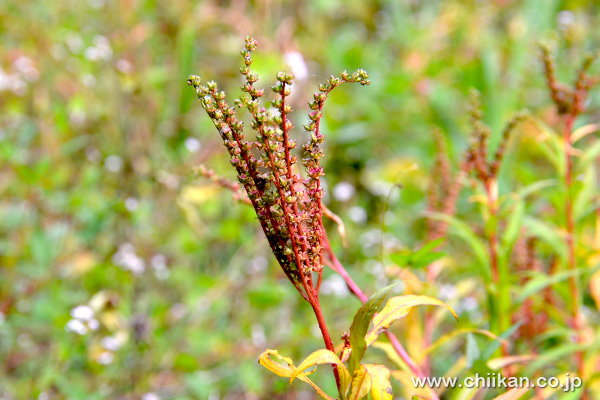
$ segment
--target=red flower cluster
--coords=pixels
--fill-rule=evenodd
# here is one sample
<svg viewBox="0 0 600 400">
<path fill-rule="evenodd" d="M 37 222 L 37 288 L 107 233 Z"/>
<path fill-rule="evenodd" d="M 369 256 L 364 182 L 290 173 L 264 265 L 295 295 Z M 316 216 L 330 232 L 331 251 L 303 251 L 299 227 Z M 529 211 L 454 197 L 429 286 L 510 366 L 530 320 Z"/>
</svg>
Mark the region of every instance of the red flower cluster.
<svg viewBox="0 0 600 400">
<path fill-rule="evenodd" d="M 331 77 L 328 83 L 321 85 L 310 105 L 309 122 L 304 128 L 311 134 L 310 142 L 303 146 L 306 155 L 302 162 L 307 174 L 306 178 L 293 169 L 298 157 L 292 154 L 297 142 L 289 138 L 293 125 L 288 116 L 293 109 L 286 102 L 290 94 L 294 78 L 293 73 L 277 73 L 277 83 L 271 88 L 279 97 L 271 102 L 272 109 L 265 108 L 259 101 L 265 91 L 254 86 L 259 76 L 251 73 L 252 54 L 258 43 L 248 35 L 242 53 L 244 64 L 240 71 L 247 81 L 242 87 L 243 95 L 234 101 L 238 107 L 247 109 L 252 117 L 251 127 L 258 133 L 255 141 L 246 140 L 243 130 L 243 122 L 236 117 L 235 108 L 228 105 L 223 91 L 219 91 L 216 83 L 212 81 L 203 86 L 199 76 L 190 76 L 187 83 L 194 87 L 201 103 L 218 130 L 230 155 L 230 161 L 236 170 L 238 179 L 253 206 L 273 252 L 286 275 L 306 300 L 312 303 L 317 299 L 322 276 L 324 239 L 325 234 L 322 221 L 324 209 L 321 200 L 324 192 L 319 181 L 324 172 L 319 160 L 323 155 L 321 147 L 324 137 L 319 128 L 324 103 L 329 93 L 343 83 L 355 82 L 369 85 L 368 74 L 363 70 L 358 70 L 351 75 L 343 72 L 340 77 Z"/>
</svg>

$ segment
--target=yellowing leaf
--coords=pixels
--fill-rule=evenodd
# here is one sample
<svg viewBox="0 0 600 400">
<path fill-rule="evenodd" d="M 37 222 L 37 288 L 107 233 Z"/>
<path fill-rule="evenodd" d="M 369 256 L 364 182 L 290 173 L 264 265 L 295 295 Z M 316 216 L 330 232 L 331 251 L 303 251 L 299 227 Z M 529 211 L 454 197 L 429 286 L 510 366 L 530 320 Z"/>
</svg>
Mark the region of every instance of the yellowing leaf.
<svg viewBox="0 0 600 400">
<path fill-rule="evenodd" d="M 321 349 L 314 352 L 310 355 L 296 368 L 295 368 L 290 376 L 290 383 L 304 371 L 309 368 L 321 364 L 334 364 L 338 366 L 338 371 L 340 371 L 340 379 L 342 380 L 342 384 L 345 382 L 350 382 L 350 374 L 344 365 L 335 353 L 325 349 Z"/>
<path fill-rule="evenodd" d="M 437 299 L 428 296 L 406 295 L 401 295 L 389 299 L 386 305 L 373 319 L 373 329 L 367 334 L 366 338 L 367 346 L 373 343 L 379 336 L 385 330 L 396 320 L 405 317 L 414 306 L 423 305 L 431 305 L 442 306 L 447 307 L 456 319 L 458 318 L 454 310 L 443 302 Z"/>
<path fill-rule="evenodd" d="M 371 378 L 371 393 L 374 400 L 392 400 L 392 387 L 389 379 L 390 375 L 390 372 L 384 365 L 365 364 L 364 367 Z"/>
<path fill-rule="evenodd" d="M 509 356 L 490 359 L 487 363 L 488 367 L 493 370 L 498 370 L 512 364 L 530 361 L 536 358 L 536 355 L 530 354 L 528 355 Z"/>
<path fill-rule="evenodd" d="M 359 400 L 367 396 L 371 388 L 372 383 L 371 380 L 371 375 L 367 373 L 365 365 L 360 365 L 360 368 L 354 372 L 352 380 L 352 384 L 350 393 L 347 400 Z"/>
<path fill-rule="evenodd" d="M 280 355 L 277 350 L 268 349 L 259 356 L 259 363 L 272 372 L 282 377 L 290 377 L 294 371 L 295 368 L 291 358 Z M 329 396 L 306 376 L 314 372 L 314 370 L 307 373 L 300 373 L 295 377 L 311 385 L 317 392 L 320 396 L 328 400 L 335 400 Z M 288 365 L 284 365 L 270 358 L 272 356 L 283 361 Z"/>
<path fill-rule="evenodd" d="M 277 350 L 268 349 L 259 356 L 259 363 L 272 372 L 282 377 L 290 377 L 295 367 L 294 366 L 291 358 L 280 355 Z M 269 357 L 273 356 L 280 360 L 284 361 L 287 365 L 286 367 L 280 363 L 275 361 Z M 302 375 L 307 375 L 310 373 L 306 373 Z"/>
<path fill-rule="evenodd" d="M 529 389 L 527 388 L 514 388 L 516 389 L 512 389 L 505 393 L 491 400 L 516 400 L 522 397 Z"/>
</svg>

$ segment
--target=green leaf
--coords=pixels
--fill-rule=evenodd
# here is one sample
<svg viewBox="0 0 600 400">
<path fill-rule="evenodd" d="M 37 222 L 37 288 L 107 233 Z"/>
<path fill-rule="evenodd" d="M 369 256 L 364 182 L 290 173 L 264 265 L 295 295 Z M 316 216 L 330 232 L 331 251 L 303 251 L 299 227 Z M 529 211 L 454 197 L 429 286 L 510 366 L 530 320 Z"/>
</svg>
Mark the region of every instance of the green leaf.
<svg viewBox="0 0 600 400">
<path fill-rule="evenodd" d="M 455 234 L 464 240 L 471 248 L 476 257 L 480 261 L 481 271 L 486 281 L 487 282 L 491 282 L 491 276 L 487 251 L 486 246 L 479 236 L 465 223 L 455 217 L 440 213 L 426 213 L 431 218 L 447 222 L 450 226 Z"/>
<path fill-rule="evenodd" d="M 489 360 L 492 356 L 501 346 L 503 341 L 505 342 L 522 324 L 522 322 L 518 322 L 499 335 L 498 339 L 497 339 L 492 342 L 488 344 L 482 353 L 481 360 L 485 361 Z"/>
<path fill-rule="evenodd" d="M 415 268 L 422 268 L 445 256 L 445 253 L 435 252 L 433 250 L 444 242 L 445 238 L 438 238 L 423 245 L 419 250 L 413 251 L 407 250 L 396 253 L 390 256 L 393 262 L 402 267 L 409 266 Z"/>
<path fill-rule="evenodd" d="M 559 360 L 566 360 L 575 353 L 581 351 L 591 354 L 600 347 L 600 340 L 596 339 L 593 343 L 568 343 L 546 351 L 538 356 L 538 358 L 529 364 L 528 368 L 524 370 L 523 375 L 526 376 L 530 376 L 545 366 L 550 364 L 554 365 Z"/>
<path fill-rule="evenodd" d="M 445 240 L 446 239 L 443 237 L 436 239 L 427 243 L 420 248 L 420 249 L 413 253 L 413 259 L 418 259 L 433 251 L 435 249 L 445 241 Z"/>
<path fill-rule="evenodd" d="M 520 289 L 519 294 L 515 303 L 520 304 L 532 295 L 550 286 L 554 285 L 570 278 L 580 276 L 586 273 L 592 273 L 600 269 L 600 265 L 598 265 L 593 268 L 580 268 L 573 270 L 563 271 L 549 275 L 542 273 L 534 273 L 532 279 L 530 279 L 524 287 Z"/>
<path fill-rule="evenodd" d="M 411 266 L 414 268 L 423 268 L 428 266 L 432 263 L 444 257 L 447 254 L 440 252 L 431 252 L 426 254 L 425 254 L 416 259 L 414 253 L 411 259 Z"/>
<path fill-rule="evenodd" d="M 390 255 L 391 260 L 397 265 L 401 267 L 405 267 L 410 265 L 411 263 L 412 252 L 409 250 L 405 250 L 400 252 L 396 253 Z"/>
<path fill-rule="evenodd" d="M 502 340 L 498 336 L 491 332 L 487 330 L 472 328 L 463 328 L 451 332 L 442 336 L 429 346 L 422 351 L 422 356 L 423 356 L 432 352 L 448 341 L 460 335 L 470 333 L 483 335 L 495 340 Z"/>
<path fill-rule="evenodd" d="M 596 141 L 595 143 L 585 150 L 584 154 L 576 165 L 575 173 L 578 174 L 582 173 L 590 164 L 594 162 L 600 154 L 600 141 Z"/>
<path fill-rule="evenodd" d="M 517 191 L 520 200 L 524 200 L 526 198 L 531 194 L 538 192 L 542 189 L 548 187 L 555 186 L 559 181 L 556 179 L 549 179 L 537 181 Z"/>
<path fill-rule="evenodd" d="M 529 216 L 524 216 L 523 223 L 528 229 L 528 234 L 532 236 L 536 236 L 553 248 L 561 258 L 563 264 L 566 264 L 567 256 L 567 250 L 564 238 L 557 227 L 546 221 L 542 221 L 536 218 Z"/>
<path fill-rule="evenodd" d="M 440 300 L 428 296 L 410 295 L 404 295 L 391 298 L 386 305 L 373 319 L 373 329 L 365 336 L 367 346 L 371 345 L 379 336 L 384 331 L 396 320 L 405 317 L 413 307 L 421 305 L 429 305 L 442 306 L 448 308 L 455 318 L 459 319 L 453 309 Z"/>
<path fill-rule="evenodd" d="M 379 290 L 370 297 L 359 309 L 355 315 L 350 330 L 350 342 L 352 351 L 348 359 L 348 366 L 351 372 L 357 370 L 367 348 L 367 344 L 365 337 L 372 319 L 382 304 L 388 294 L 398 283 L 395 283 Z"/>
<path fill-rule="evenodd" d="M 514 243 L 518 236 L 520 232 L 525 212 L 525 202 L 518 199 L 514 207 L 511 211 L 506 228 L 502 236 L 502 248 L 507 249 L 507 251 Z"/>
<path fill-rule="evenodd" d="M 481 356 L 481 352 L 474 337 L 474 335 L 469 333 L 467 336 L 466 351 L 466 361 L 465 365 L 467 369 L 470 369 L 474 364 Z"/>
</svg>

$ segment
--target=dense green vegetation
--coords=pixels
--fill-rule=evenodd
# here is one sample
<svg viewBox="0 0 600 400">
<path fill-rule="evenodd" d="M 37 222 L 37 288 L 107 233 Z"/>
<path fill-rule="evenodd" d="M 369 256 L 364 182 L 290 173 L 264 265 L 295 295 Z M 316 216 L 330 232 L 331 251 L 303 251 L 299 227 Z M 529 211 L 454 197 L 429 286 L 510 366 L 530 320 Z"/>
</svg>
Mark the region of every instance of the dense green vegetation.
<svg viewBox="0 0 600 400">
<path fill-rule="evenodd" d="M 586 112 L 575 120 L 575 128 L 588 127 L 591 132 L 573 145 L 574 268 L 570 268 L 565 209 L 565 154 L 561 139 L 564 120 L 558 114 L 548 91 L 538 44 L 545 41 L 556 55 L 558 79 L 571 85 L 588 51 L 600 49 L 599 5 L 585 0 L 407 1 L 362 2 L 357 0 L 156 2 L 104 0 L 32 1 L 0 1 L 0 178 L 0 399 L 310 399 L 314 394 L 308 385 L 276 377 L 255 362 L 265 348 L 274 348 L 298 362 L 324 344 L 311 311 L 277 265 L 251 208 L 233 200 L 231 194 L 193 172 L 201 163 L 234 180 L 221 139 L 185 81 L 191 72 L 216 81 L 233 97 L 239 95 L 239 52 L 245 34 L 252 34 L 261 44 L 253 65 L 262 78 L 257 85 L 269 87 L 277 70 L 287 68 L 297 75 L 291 100 L 299 127 L 315 89 L 332 74 L 364 68 L 370 73 L 371 86 L 345 85 L 328 98 L 321 129 L 325 135 L 325 203 L 345 222 L 346 246 L 332 221 L 325 221 L 335 253 L 364 292 L 370 294 L 392 282 L 403 281 L 398 291 L 438 297 L 458 311 L 458 323 L 443 309 L 417 309 L 391 327 L 412 357 L 426 367 L 424 320 L 434 320 L 432 341 L 456 334 L 431 350 L 431 373 L 435 376 L 454 374 L 462 377 L 489 371 L 502 352 L 490 336 L 473 334 L 475 329 L 507 334 L 509 355 L 539 355 L 511 366 L 513 374 L 551 376 L 577 372 L 581 353 L 584 376 L 592 400 L 600 394 L 597 381 L 600 287 L 599 262 L 597 140 L 600 91 L 591 90 Z M 484 124 L 490 126 L 489 155 L 501 144 L 503 129 L 518 111 L 529 110 L 524 122 L 513 129 L 498 176 L 499 210 L 493 219 L 475 174 L 465 178 L 434 279 L 410 252 L 432 239 L 432 220 L 426 216 L 429 189 L 440 175 L 433 172 L 437 144 L 446 143 L 452 172 L 457 175 L 472 132 L 469 89 L 480 91 Z M 360 305 L 335 272 L 325 268 L 320 302 L 336 345 Z M 500 301 L 489 263 L 488 240 L 494 228 L 499 233 L 500 262 L 508 272 L 501 284 L 509 302 Z M 380 347 L 368 349 L 366 359 L 395 368 L 382 336 Z M 447 399 L 490 399 L 502 391 L 471 392 L 457 389 L 446 392 Z M 335 382 L 325 366 L 311 377 L 328 393 L 335 393 Z M 579 399 L 583 393 L 530 393 L 522 398 Z M 397 397 L 414 394 L 398 380 L 391 379 Z M 580 326 L 574 334 L 572 305 L 578 305 Z M 308 137 L 299 128 L 294 133 L 301 144 Z"/>
</svg>

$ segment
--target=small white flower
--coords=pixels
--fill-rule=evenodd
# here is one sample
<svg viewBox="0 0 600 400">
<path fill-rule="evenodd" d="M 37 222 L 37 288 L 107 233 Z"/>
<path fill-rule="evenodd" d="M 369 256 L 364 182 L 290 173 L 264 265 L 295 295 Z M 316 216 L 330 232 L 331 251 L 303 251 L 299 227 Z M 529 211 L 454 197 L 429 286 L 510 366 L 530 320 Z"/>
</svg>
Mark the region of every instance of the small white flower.
<svg viewBox="0 0 600 400">
<path fill-rule="evenodd" d="M 128 61 L 124 59 L 120 59 L 115 62 L 115 68 L 121 72 L 127 74 L 129 74 L 133 72 L 133 68 L 132 64 Z"/>
<path fill-rule="evenodd" d="M 148 392 L 143 395 L 142 400 L 160 400 L 160 397 L 156 394 L 152 392 Z"/>
<path fill-rule="evenodd" d="M 13 66 L 19 74 L 27 80 L 31 82 L 37 81 L 39 77 L 39 71 L 35 67 L 32 60 L 28 57 L 22 56 L 13 61 Z"/>
<path fill-rule="evenodd" d="M 96 79 L 93 75 L 89 74 L 85 74 L 82 78 L 82 82 L 84 86 L 92 88 L 93 87 L 96 85 Z"/>
<path fill-rule="evenodd" d="M 84 323 L 79 320 L 75 319 L 72 319 L 67 323 L 65 328 L 67 331 L 74 332 L 80 335 L 84 335 L 87 333 L 88 329 L 84 324 Z"/>
<path fill-rule="evenodd" d="M 300 52 L 296 51 L 292 51 L 285 53 L 284 57 L 285 61 L 290 67 L 297 80 L 302 80 L 308 77 L 309 73 L 303 56 Z"/>
<path fill-rule="evenodd" d="M 251 327 L 251 335 L 253 343 L 256 347 L 261 348 L 265 346 L 266 342 L 266 337 L 265 333 L 264 328 L 262 325 L 258 324 L 253 324 Z"/>
<path fill-rule="evenodd" d="M 150 262 L 151 262 L 152 267 L 157 270 L 164 269 L 165 269 L 167 265 L 167 261 L 166 257 L 162 254 L 157 254 L 152 257 Z"/>
<path fill-rule="evenodd" d="M 74 109 L 76 110 L 72 110 L 69 114 L 69 121 L 74 125 L 82 125 L 85 121 L 86 115 L 84 111 L 82 110 Z"/>
<path fill-rule="evenodd" d="M 564 29 L 567 28 L 575 22 L 575 16 L 572 11 L 567 10 L 563 10 L 558 13 L 557 17 L 557 21 L 560 27 L 560 28 Z"/>
<path fill-rule="evenodd" d="M 70 315 L 75 319 L 77 319 L 85 322 L 90 320 L 94 317 L 94 313 L 93 311 L 89 306 L 85 305 L 80 305 L 76 307 L 75 307 L 70 311 Z"/>
<path fill-rule="evenodd" d="M 89 5 L 94 8 L 97 9 L 98 9 L 102 8 L 105 4 L 105 0 L 88 0 Z"/>
<path fill-rule="evenodd" d="M 478 308 L 479 304 L 476 298 L 470 296 L 465 298 L 461 301 L 461 307 L 464 311 L 469 312 L 476 310 Z"/>
<path fill-rule="evenodd" d="M 88 160 L 95 163 L 99 161 L 101 156 L 100 152 L 94 147 L 90 146 L 89 146 L 85 149 L 85 153 Z"/>
<path fill-rule="evenodd" d="M 82 50 L 84 45 L 83 41 L 79 35 L 75 33 L 71 33 L 66 39 L 66 43 L 70 51 L 75 54 L 79 54 Z"/>
<path fill-rule="evenodd" d="M 88 321 L 87 325 L 90 330 L 95 331 L 99 329 L 99 324 L 98 320 L 94 319 L 90 319 L 92 320 Z"/>
<path fill-rule="evenodd" d="M 268 260 L 263 256 L 256 256 L 247 262 L 245 267 L 246 271 L 250 274 L 254 274 L 259 273 L 267 269 L 268 264 Z"/>
<path fill-rule="evenodd" d="M 125 201 L 125 206 L 128 211 L 132 212 L 138 209 L 139 203 L 137 199 L 133 197 L 128 197 Z"/>
<path fill-rule="evenodd" d="M 348 287 L 346 283 L 342 277 L 338 275 L 332 275 L 322 281 L 321 292 L 325 294 L 333 294 L 337 297 L 341 297 L 341 298 L 349 296 L 349 291 Z"/>
<path fill-rule="evenodd" d="M 68 55 L 68 51 L 66 50 L 65 46 L 59 43 L 57 43 L 51 46 L 51 53 L 52 57 L 56 60 L 61 60 L 65 59 Z"/>
<path fill-rule="evenodd" d="M 180 319 L 185 316 L 187 311 L 185 305 L 181 303 L 176 303 L 170 308 L 169 312 L 171 316 L 175 319 Z"/>
<path fill-rule="evenodd" d="M 333 191 L 333 196 L 336 200 L 341 201 L 347 201 L 351 199 L 355 194 L 355 188 L 351 183 L 347 182 L 341 182 L 334 186 Z"/>
<path fill-rule="evenodd" d="M 123 243 L 119 248 L 112 258 L 113 263 L 125 270 L 129 270 L 136 275 L 140 275 L 144 272 L 145 268 L 145 262 L 135 253 L 135 249 L 132 244 L 128 243 Z"/>
<path fill-rule="evenodd" d="M 357 223 L 365 223 L 367 220 L 367 213 L 365 209 L 359 206 L 354 206 L 349 209 L 349 216 L 351 220 Z"/>
<path fill-rule="evenodd" d="M 449 284 L 444 284 L 440 286 L 438 296 L 441 300 L 450 300 L 454 298 L 458 295 L 458 291 L 455 285 Z"/>
<path fill-rule="evenodd" d="M 104 163 L 105 169 L 111 172 L 117 172 L 121 170 L 123 166 L 123 162 L 121 158 L 119 156 L 115 155 L 111 155 L 106 158 Z"/>
<path fill-rule="evenodd" d="M 123 338 L 118 336 L 119 335 L 115 335 L 113 336 L 108 336 L 101 339 L 101 346 L 105 349 L 111 351 L 115 351 L 122 347 L 125 341 L 124 342 Z"/>
<path fill-rule="evenodd" d="M 185 146 L 189 152 L 198 152 L 201 148 L 201 142 L 195 138 L 191 137 L 189 137 L 185 139 Z"/>
<path fill-rule="evenodd" d="M 114 355 L 110 352 L 106 351 L 104 352 L 103 352 L 98 356 L 96 361 L 100 364 L 102 365 L 106 365 L 111 364 L 114 360 Z"/>
</svg>

